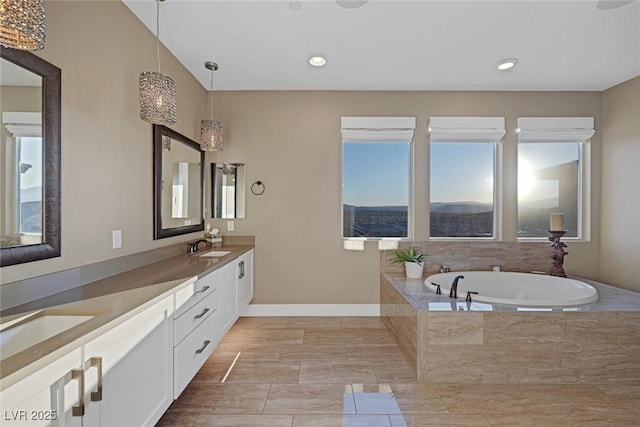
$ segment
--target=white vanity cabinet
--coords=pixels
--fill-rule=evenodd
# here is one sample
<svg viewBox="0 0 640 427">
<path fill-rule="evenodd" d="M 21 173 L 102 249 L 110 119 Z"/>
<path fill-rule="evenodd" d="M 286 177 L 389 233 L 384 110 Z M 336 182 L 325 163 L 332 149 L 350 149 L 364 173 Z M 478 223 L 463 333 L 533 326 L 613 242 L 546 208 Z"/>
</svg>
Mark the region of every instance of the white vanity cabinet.
<svg viewBox="0 0 640 427">
<path fill-rule="evenodd" d="M 104 427 L 142 427 L 155 425 L 175 398 L 179 396 L 212 353 L 219 342 L 233 325 L 242 311 L 253 299 L 253 269 L 254 251 L 250 250 L 203 277 L 182 283 L 177 290 L 166 294 L 125 320 L 111 327 L 103 326 L 104 331 L 98 334 L 96 330 L 74 349 L 0 392 L 0 426 Z"/>
<path fill-rule="evenodd" d="M 0 426 L 27 426 L 31 427 L 50 426 L 81 426 L 81 416 L 83 404 L 81 400 L 84 376 L 84 372 L 80 369 L 81 363 L 81 348 L 67 354 L 22 380 L 2 391 L 0 395 L 0 405 L 2 409 Z"/>
<path fill-rule="evenodd" d="M 174 320 L 174 338 L 173 342 L 174 362 L 173 372 L 174 382 L 173 394 L 175 399 L 179 396 L 214 350 L 220 339 L 220 326 L 218 304 L 219 288 L 218 271 L 214 271 L 195 282 L 193 286 L 188 287 L 176 293 L 176 303 L 180 305 Z"/>
<path fill-rule="evenodd" d="M 163 299 L 83 345 L 2 391 L 0 398 L 2 409 L 1 426 L 8 426 L 138 427 L 155 425 L 173 400 L 172 387 L 173 356 L 172 352 L 173 328 L 173 295 Z"/>
<path fill-rule="evenodd" d="M 101 335 L 84 346 L 83 365 L 85 373 L 85 414 L 83 418 L 83 426 L 98 427 L 131 427 L 154 426 L 173 401 L 173 355 L 172 351 L 173 333 L 173 296 L 169 296 L 147 309 Z"/>
<path fill-rule="evenodd" d="M 254 296 L 253 264 L 253 257 L 254 251 L 251 250 L 238 258 L 237 267 L 238 265 L 238 308 L 241 315 L 243 310 L 252 300 Z"/>
</svg>

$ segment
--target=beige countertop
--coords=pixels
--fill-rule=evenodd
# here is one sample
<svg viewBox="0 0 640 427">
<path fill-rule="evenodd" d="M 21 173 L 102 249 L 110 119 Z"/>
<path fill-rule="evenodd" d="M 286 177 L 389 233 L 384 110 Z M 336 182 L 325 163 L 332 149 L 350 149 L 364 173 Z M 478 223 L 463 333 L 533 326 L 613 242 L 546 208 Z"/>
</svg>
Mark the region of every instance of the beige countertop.
<svg viewBox="0 0 640 427">
<path fill-rule="evenodd" d="M 186 254 L 173 257 L 116 275 L 76 288 L 0 312 L 0 325 L 16 322 L 20 319 L 38 313 L 56 315 L 89 315 L 94 317 L 43 341 L 35 343 L 31 347 L 5 358 L 0 352 L 0 390 L 3 390 L 60 357 L 74 350 L 141 311 L 175 292 L 179 289 L 190 285 L 198 279 L 227 264 L 252 249 L 253 245 L 235 245 L 215 249 L 232 251 L 225 256 L 218 258 L 199 256 L 210 250 L 210 247 L 195 254 Z"/>
</svg>

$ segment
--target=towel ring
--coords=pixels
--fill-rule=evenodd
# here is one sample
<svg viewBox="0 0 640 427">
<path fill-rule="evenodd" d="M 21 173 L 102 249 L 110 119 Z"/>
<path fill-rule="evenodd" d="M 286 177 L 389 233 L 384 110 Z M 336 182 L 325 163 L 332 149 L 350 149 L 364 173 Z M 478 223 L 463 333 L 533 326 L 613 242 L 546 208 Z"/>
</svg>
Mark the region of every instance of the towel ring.
<svg viewBox="0 0 640 427">
<path fill-rule="evenodd" d="M 266 188 L 262 182 L 260 181 L 255 181 L 251 186 L 251 192 L 255 195 L 261 195 L 265 192 Z"/>
</svg>

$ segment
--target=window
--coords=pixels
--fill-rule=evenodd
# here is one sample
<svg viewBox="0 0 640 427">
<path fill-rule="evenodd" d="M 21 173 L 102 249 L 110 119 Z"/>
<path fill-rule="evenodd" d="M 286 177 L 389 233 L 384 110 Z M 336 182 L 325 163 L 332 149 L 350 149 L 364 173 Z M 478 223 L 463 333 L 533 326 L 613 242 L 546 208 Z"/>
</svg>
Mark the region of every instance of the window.
<svg viewBox="0 0 640 427">
<path fill-rule="evenodd" d="M 365 118 L 359 117 L 342 117 L 343 148 L 342 199 L 343 239 L 376 239 L 389 238 L 406 239 L 411 237 L 411 143 L 415 126 L 415 118 L 396 117 L 392 118 L 376 117 Z"/>
<path fill-rule="evenodd" d="M 497 238 L 498 212 L 498 206 L 499 166 L 500 150 L 499 141 L 505 133 L 504 118 L 458 117 L 430 117 L 430 187 L 429 210 L 430 214 L 429 235 L 436 238 Z"/>
<path fill-rule="evenodd" d="M 430 149 L 430 237 L 494 237 L 495 202 L 495 143 L 444 143 L 432 142 Z"/>
<path fill-rule="evenodd" d="M 585 190 L 588 186 L 588 170 L 589 144 L 585 142 L 593 135 L 593 118 L 519 118 L 518 123 L 519 132 L 518 143 L 518 238 L 548 238 L 550 213 L 564 213 L 565 221 L 566 237 L 581 238 L 586 237 L 584 230 L 588 217 L 588 205 Z"/>
</svg>

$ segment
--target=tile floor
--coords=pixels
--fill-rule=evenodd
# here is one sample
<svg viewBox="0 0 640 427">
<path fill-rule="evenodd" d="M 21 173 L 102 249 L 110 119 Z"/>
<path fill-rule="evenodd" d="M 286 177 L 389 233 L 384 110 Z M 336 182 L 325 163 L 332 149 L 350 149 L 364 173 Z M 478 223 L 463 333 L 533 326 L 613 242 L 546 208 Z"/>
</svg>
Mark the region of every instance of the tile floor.
<svg viewBox="0 0 640 427">
<path fill-rule="evenodd" d="M 484 384 L 417 384 L 399 349 L 378 318 L 240 318 L 183 393 L 172 405 L 157 425 L 163 427 L 265 426 L 274 427 L 335 427 L 510 426 L 640 426 L 640 384 L 612 385 L 560 385 L 538 384 L 506 385 Z M 223 378 L 239 352 L 237 362 L 222 384 Z"/>
</svg>

